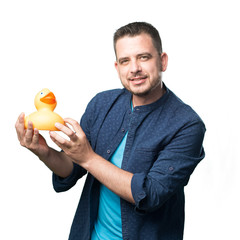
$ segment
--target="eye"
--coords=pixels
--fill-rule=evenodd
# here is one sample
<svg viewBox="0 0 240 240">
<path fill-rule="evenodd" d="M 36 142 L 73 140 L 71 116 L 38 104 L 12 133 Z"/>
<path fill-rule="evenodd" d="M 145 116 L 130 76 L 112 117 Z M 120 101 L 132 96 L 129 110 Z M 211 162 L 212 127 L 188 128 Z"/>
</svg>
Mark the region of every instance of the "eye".
<svg viewBox="0 0 240 240">
<path fill-rule="evenodd" d="M 149 59 L 149 56 L 145 55 L 143 55 L 139 58 L 144 61 Z"/>
<path fill-rule="evenodd" d="M 42 95 L 43 95 L 43 92 L 39 93 Z"/>
<path fill-rule="evenodd" d="M 126 65 L 129 61 L 130 60 L 126 58 L 125 60 L 125 58 L 120 60 L 119 59 L 119 63 L 122 65 Z"/>
<path fill-rule="evenodd" d="M 125 60 L 121 61 L 121 64 L 124 64 L 128 62 L 128 60 Z"/>
</svg>

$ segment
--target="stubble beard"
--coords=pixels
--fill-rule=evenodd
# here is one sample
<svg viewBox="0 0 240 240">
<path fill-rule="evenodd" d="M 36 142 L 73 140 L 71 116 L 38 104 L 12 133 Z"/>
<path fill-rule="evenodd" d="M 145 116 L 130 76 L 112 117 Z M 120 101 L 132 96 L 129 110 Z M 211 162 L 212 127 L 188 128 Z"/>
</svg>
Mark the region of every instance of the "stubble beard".
<svg viewBox="0 0 240 240">
<path fill-rule="evenodd" d="M 141 89 L 139 90 L 134 90 L 130 88 L 127 84 L 125 84 L 122 82 L 123 87 L 125 88 L 132 94 L 139 97 L 144 97 L 148 96 L 155 90 L 160 87 L 161 90 L 162 88 L 162 76 L 161 73 L 158 79 L 159 80 L 154 81 L 148 88 L 142 91 Z"/>
</svg>

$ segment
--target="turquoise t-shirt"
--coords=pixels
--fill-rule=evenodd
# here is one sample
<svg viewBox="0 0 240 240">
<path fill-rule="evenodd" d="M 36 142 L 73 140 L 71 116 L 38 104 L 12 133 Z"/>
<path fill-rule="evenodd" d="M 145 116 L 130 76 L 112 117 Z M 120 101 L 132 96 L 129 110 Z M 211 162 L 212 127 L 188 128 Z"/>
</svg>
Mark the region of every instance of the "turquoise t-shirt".
<svg viewBox="0 0 240 240">
<path fill-rule="evenodd" d="M 98 213 L 98 217 L 95 223 L 94 229 L 92 233 L 91 240 L 103 240 L 101 239 L 107 240 L 109 239 L 114 240 L 118 240 L 122 239 L 122 225 L 121 216 L 120 197 L 101 184 L 100 191 L 99 208 Z M 109 161 L 118 167 L 121 168 L 122 161 L 127 137 L 127 132 L 126 134 L 118 147 Z"/>
</svg>

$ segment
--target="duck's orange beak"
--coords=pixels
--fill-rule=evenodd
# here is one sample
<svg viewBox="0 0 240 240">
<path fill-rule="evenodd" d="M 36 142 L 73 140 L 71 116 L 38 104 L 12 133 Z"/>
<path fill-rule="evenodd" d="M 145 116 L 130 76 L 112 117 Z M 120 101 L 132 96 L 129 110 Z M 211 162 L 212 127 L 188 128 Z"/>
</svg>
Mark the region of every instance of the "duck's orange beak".
<svg viewBox="0 0 240 240">
<path fill-rule="evenodd" d="M 48 104 L 52 104 L 56 103 L 56 99 L 54 94 L 51 92 L 49 93 L 45 96 L 40 99 L 40 101 Z"/>
</svg>

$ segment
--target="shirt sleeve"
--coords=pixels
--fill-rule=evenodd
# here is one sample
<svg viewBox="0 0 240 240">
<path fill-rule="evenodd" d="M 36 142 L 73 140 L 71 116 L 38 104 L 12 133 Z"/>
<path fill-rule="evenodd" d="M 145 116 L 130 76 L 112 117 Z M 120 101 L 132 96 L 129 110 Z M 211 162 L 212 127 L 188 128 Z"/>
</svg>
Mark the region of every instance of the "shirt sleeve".
<svg viewBox="0 0 240 240">
<path fill-rule="evenodd" d="M 205 127 L 202 121 L 193 121 L 182 128 L 165 148 L 159 152 L 157 159 L 148 173 L 137 173 L 133 175 L 131 186 L 133 196 L 137 209 L 141 211 L 153 211 L 159 208 L 176 192 L 187 184 L 190 176 L 199 162 L 204 158 L 205 154 L 202 145 L 205 132 Z"/>
<path fill-rule="evenodd" d="M 52 177 L 53 187 L 56 192 L 61 192 L 66 191 L 73 187 L 79 179 L 87 173 L 87 171 L 80 166 L 74 163 L 74 167 L 72 172 L 68 177 L 64 178 L 62 178 L 53 173 Z M 93 99 L 88 105 L 85 112 L 82 117 L 80 123 L 80 125 L 85 133 L 87 138 L 91 145 L 90 129 L 91 119 L 91 118 L 93 110 L 93 103 L 92 105 Z"/>
<path fill-rule="evenodd" d="M 53 173 L 52 179 L 53 183 L 54 190 L 57 192 L 61 192 L 66 191 L 73 187 L 76 183 L 78 179 L 85 175 L 86 171 L 78 165 L 74 163 L 74 167 L 72 172 L 68 177 L 64 178 L 60 177 L 57 175 Z"/>
</svg>

